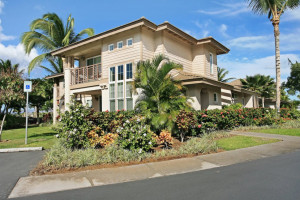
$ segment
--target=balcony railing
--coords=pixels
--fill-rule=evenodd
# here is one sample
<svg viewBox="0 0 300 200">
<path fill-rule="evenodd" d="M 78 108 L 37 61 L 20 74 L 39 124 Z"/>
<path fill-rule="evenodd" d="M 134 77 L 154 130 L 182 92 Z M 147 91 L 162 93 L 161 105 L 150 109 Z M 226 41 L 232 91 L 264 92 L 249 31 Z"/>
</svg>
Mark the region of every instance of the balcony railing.
<svg viewBox="0 0 300 200">
<path fill-rule="evenodd" d="M 96 65 L 92 65 L 83 67 L 75 68 L 71 70 L 71 83 L 72 85 L 84 83 L 100 80 L 101 76 L 101 64 L 94 64 Z"/>
</svg>

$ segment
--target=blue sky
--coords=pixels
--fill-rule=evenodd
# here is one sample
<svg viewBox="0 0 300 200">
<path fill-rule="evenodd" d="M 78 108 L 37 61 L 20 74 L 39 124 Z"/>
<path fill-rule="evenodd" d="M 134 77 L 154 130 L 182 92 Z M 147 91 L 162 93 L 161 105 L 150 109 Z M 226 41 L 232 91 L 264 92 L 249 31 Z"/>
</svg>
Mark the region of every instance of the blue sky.
<svg viewBox="0 0 300 200">
<path fill-rule="evenodd" d="M 23 32 L 28 31 L 30 22 L 48 12 L 56 12 L 64 21 L 70 13 L 75 19 L 75 28 L 79 31 L 85 28 L 92 27 L 98 33 L 135 20 L 143 16 L 157 24 L 167 21 L 197 38 L 202 38 L 208 36 L 212 36 L 232 50 L 226 55 L 222 55 L 218 57 L 218 65 L 229 70 L 232 77 L 240 78 L 258 73 L 275 76 L 273 27 L 266 16 L 259 16 L 252 13 L 247 7 L 246 1 L 240 0 L 215 1 L 199 0 L 188 0 L 184 1 L 178 0 L 154 0 L 148 1 L 126 0 L 105 1 L 93 0 L 86 1 L 70 0 L 0 0 L 0 58 L 5 59 L 10 59 L 21 64 L 24 69 L 31 59 L 35 57 L 39 52 L 35 50 L 29 56 L 24 54 L 24 50 L 20 42 L 20 36 Z M 282 80 L 284 81 L 289 74 L 288 57 L 293 61 L 300 60 L 300 8 L 292 11 L 288 10 L 284 14 L 280 26 L 281 36 L 281 56 Z M 35 69 L 32 74 L 32 77 L 41 77 L 47 73 L 40 69 Z"/>
</svg>

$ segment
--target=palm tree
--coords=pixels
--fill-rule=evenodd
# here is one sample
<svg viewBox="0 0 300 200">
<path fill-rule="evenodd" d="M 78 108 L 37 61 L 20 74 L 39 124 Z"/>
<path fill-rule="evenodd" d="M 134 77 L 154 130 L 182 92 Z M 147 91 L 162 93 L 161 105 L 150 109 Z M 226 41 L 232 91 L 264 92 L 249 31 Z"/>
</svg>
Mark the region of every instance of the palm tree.
<svg viewBox="0 0 300 200">
<path fill-rule="evenodd" d="M 33 48 L 37 48 L 44 53 L 34 58 L 30 63 L 28 67 L 28 72 L 32 71 L 33 68 L 37 66 L 43 68 L 51 73 L 59 73 L 63 72 L 63 63 L 61 58 L 51 56 L 50 52 L 58 48 L 63 47 L 80 40 L 82 36 L 86 35 L 90 36 L 94 35 L 94 31 L 92 28 L 88 28 L 81 31 L 77 34 L 74 31 L 74 19 L 69 14 L 66 24 L 54 13 L 47 13 L 41 18 L 34 20 L 30 25 L 30 31 L 22 34 L 21 41 L 24 45 L 26 54 L 29 54 Z M 51 67 L 47 67 L 40 64 L 44 61 L 48 61 Z"/>
<path fill-rule="evenodd" d="M 275 89 L 274 86 L 274 79 L 269 76 L 268 76 L 257 74 L 258 75 L 250 76 L 246 76 L 246 79 L 240 79 L 243 85 L 243 88 L 246 89 L 260 93 L 260 95 L 262 98 L 262 107 L 264 107 L 264 102 L 265 98 L 270 98 L 274 96 Z"/>
<path fill-rule="evenodd" d="M 184 89 L 179 81 L 176 81 L 171 78 L 170 71 L 173 70 L 181 70 L 182 66 L 169 61 L 166 57 L 162 55 L 158 55 L 151 60 L 143 61 L 138 62 L 137 66 L 137 70 L 135 76 L 135 80 L 133 84 L 135 91 L 139 90 L 141 91 L 136 105 L 136 109 L 141 110 L 145 115 L 151 122 L 152 126 L 157 130 L 167 128 L 170 130 L 173 128 L 176 117 L 180 110 L 187 110 L 192 109 L 187 102 L 187 98 L 183 94 Z"/>
<path fill-rule="evenodd" d="M 218 77 L 218 81 L 223 82 L 227 82 L 234 79 L 236 78 L 225 78 L 229 72 L 229 71 L 224 68 L 217 67 Z"/>
<path fill-rule="evenodd" d="M 299 6 L 300 2 L 300 0 L 248 0 L 249 4 L 249 8 L 250 6 L 254 12 L 260 14 L 268 14 L 268 17 L 272 23 L 273 27 L 274 27 L 275 47 L 275 51 L 276 73 L 276 108 L 278 112 L 280 108 L 280 93 L 281 95 L 280 88 L 280 59 L 279 38 L 279 33 L 280 35 L 279 28 L 280 18 L 286 9 L 294 9 Z"/>
<path fill-rule="evenodd" d="M 19 69 L 19 64 L 14 64 L 13 66 L 10 60 L 3 61 L 5 60 L 0 59 L 0 74 L 2 75 L 7 74 L 5 75 L 10 75 L 12 74 L 18 76 L 22 76 L 24 72 L 24 69 L 22 70 Z"/>
</svg>

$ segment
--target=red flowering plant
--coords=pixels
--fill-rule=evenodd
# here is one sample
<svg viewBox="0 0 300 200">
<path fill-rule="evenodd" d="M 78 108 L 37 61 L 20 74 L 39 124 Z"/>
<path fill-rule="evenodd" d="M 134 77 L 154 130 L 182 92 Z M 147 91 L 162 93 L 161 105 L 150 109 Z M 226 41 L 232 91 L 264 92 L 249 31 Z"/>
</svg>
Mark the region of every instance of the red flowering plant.
<svg viewBox="0 0 300 200">
<path fill-rule="evenodd" d="M 183 142 L 185 137 L 186 133 L 188 133 L 190 129 L 195 128 L 196 123 L 197 121 L 195 116 L 193 112 L 188 112 L 184 110 L 181 110 L 179 114 L 178 114 L 175 122 L 175 126 L 177 131 L 178 132 L 181 139 L 181 142 Z"/>
</svg>

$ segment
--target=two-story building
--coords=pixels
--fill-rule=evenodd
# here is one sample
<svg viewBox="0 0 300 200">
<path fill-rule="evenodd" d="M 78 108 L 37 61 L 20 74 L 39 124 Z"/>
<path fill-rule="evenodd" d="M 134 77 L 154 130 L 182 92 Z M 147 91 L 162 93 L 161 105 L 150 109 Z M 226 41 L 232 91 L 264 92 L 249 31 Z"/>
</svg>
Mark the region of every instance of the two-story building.
<svg viewBox="0 0 300 200">
<path fill-rule="evenodd" d="M 172 62 L 182 64 L 183 70 L 174 74 L 173 78 L 181 81 L 187 88 L 187 95 L 192 99 L 191 103 L 196 110 L 221 108 L 224 105 L 237 102 L 241 103 L 246 107 L 258 107 L 257 94 L 253 92 L 245 90 L 240 87 L 230 84 L 219 82 L 217 76 L 217 56 L 228 53 L 229 49 L 211 37 L 200 39 L 196 39 L 168 22 L 157 25 L 143 17 L 137 20 L 82 40 L 51 52 L 52 56 L 58 56 L 63 58 L 64 73 L 52 75 L 48 77 L 55 80 L 53 96 L 53 109 L 54 123 L 57 115 L 57 111 L 62 111 L 67 108 L 72 96 L 83 103 L 88 105 L 98 111 L 130 110 L 133 109 L 138 96 L 132 94 L 130 82 L 134 81 L 134 74 L 137 62 L 143 60 L 152 59 L 155 55 L 162 54 L 169 58 Z"/>
</svg>

